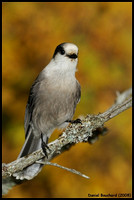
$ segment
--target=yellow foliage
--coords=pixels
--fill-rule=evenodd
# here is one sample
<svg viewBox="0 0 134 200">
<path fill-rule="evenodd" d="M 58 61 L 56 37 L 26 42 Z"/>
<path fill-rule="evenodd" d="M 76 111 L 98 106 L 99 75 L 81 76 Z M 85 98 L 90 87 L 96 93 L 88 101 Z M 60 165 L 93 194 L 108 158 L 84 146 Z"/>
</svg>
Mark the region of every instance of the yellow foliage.
<svg viewBox="0 0 134 200">
<path fill-rule="evenodd" d="M 76 44 L 79 48 L 79 59 L 77 76 L 82 86 L 82 97 L 75 114 L 75 118 L 88 113 L 96 113 L 105 111 L 114 102 L 116 90 L 122 91 L 131 87 L 132 77 L 132 2 L 2 2 L 2 94 L 3 116 L 3 162 L 11 162 L 17 157 L 24 141 L 23 125 L 25 108 L 29 92 L 30 86 L 38 74 L 50 60 L 57 45 L 63 42 L 71 42 Z M 88 194 L 113 193 L 132 193 L 131 182 L 131 138 L 132 126 L 131 115 L 131 110 L 128 110 L 118 116 L 107 123 L 109 132 L 106 136 L 102 137 L 93 145 L 85 144 L 81 144 L 75 145 L 72 149 L 57 157 L 52 161 L 68 167 L 74 168 L 90 176 L 90 181 L 65 171 L 47 165 L 36 178 L 12 189 L 5 197 L 10 198 L 34 198 L 45 197 L 50 198 L 57 197 L 88 197 Z M 50 139 L 53 139 L 59 134 L 55 135 Z"/>
</svg>

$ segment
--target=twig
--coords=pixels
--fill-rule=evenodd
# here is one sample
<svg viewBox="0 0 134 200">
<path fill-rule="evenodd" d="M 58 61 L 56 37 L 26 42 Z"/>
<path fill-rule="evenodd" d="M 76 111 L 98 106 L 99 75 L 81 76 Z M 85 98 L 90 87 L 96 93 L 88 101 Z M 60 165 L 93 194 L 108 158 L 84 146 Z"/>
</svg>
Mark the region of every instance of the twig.
<svg viewBox="0 0 134 200">
<path fill-rule="evenodd" d="M 59 164 L 46 161 L 44 162 L 40 161 L 36 161 L 36 163 L 42 164 L 45 165 L 49 165 L 61 168 L 62 169 L 66 170 L 73 173 L 83 177 L 87 179 L 91 179 L 86 175 L 85 175 L 78 171 L 74 169 L 72 169 L 59 165 Z"/>
</svg>

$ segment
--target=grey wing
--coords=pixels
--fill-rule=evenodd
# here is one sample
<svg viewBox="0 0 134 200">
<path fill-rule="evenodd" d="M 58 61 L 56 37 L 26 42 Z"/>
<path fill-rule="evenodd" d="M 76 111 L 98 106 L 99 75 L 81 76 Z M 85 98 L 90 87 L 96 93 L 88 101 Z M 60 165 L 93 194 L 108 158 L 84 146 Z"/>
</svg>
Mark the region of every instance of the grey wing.
<svg viewBox="0 0 134 200">
<path fill-rule="evenodd" d="M 38 79 L 38 77 L 37 77 L 30 89 L 30 91 L 27 104 L 26 106 L 25 115 L 24 125 L 25 131 L 25 139 L 27 136 L 30 128 L 30 124 L 32 120 L 32 114 L 35 104 L 37 95 L 36 91 L 37 93 L 40 83 Z"/>
<path fill-rule="evenodd" d="M 77 103 L 79 103 L 81 96 L 81 87 L 78 81 L 77 80 L 76 88 L 77 86 L 76 91 L 77 89 L 76 95 L 76 99 Z"/>
</svg>

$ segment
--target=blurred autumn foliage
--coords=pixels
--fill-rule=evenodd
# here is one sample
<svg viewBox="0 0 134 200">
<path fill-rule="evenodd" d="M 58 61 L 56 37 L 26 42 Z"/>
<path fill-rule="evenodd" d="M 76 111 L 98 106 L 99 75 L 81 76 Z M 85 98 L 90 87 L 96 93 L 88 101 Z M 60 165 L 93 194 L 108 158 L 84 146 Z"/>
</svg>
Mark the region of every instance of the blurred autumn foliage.
<svg viewBox="0 0 134 200">
<path fill-rule="evenodd" d="M 76 44 L 79 48 L 79 56 L 78 71 L 76 75 L 82 87 L 82 95 L 80 103 L 78 104 L 74 118 L 91 113 L 96 113 L 105 111 L 114 102 L 116 90 L 122 91 L 131 87 L 132 77 L 132 2 L 8 2 L 2 4 L 2 104 L 3 112 L 2 117 L 3 143 L 2 150 L 3 162 L 7 163 L 16 159 L 24 142 L 24 132 L 23 125 L 25 109 L 30 87 L 38 74 L 49 62 L 57 45 L 63 42 L 71 42 Z M 103 137 L 99 137 L 98 141 L 92 145 L 85 143 L 76 145 L 66 152 L 54 159 L 53 162 L 56 162 L 64 166 L 76 169 L 90 176 L 90 181 L 64 170 L 49 166 L 45 166 L 42 171 L 36 178 L 21 185 L 14 187 L 5 197 L 10 198 L 23 197 L 21 198 L 58 197 L 88 197 L 88 194 L 128 193 L 132 192 L 131 175 L 132 177 L 132 161 L 131 157 L 132 153 L 131 141 L 132 137 L 132 131 L 131 108 L 113 119 L 106 124 L 109 131 L 107 135 Z M 58 137 L 60 131 L 55 131 L 50 140 L 51 141 Z"/>
</svg>

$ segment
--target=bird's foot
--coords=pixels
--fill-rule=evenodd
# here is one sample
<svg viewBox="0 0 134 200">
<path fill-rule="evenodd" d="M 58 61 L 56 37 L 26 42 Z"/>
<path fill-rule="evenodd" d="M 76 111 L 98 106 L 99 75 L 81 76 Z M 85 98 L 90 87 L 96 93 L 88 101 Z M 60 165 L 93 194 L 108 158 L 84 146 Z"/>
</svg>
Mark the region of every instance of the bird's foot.
<svg viewBox="0 0 134 200">
<path fill-rule="evenodd" d="M 67 120 L 64 122 L 68 122 L 74 124 L 72 123 L 77 123 L 75 124 L 80 123 L 82 124 L 81 118 L 80 120 L 79 118 L 75 120 Z"/>
<path fill-rule="evenodd" d="M 48 141 L 48 137 L 46 142 L 44 142 L 43 138 L 43 134 L 41 132 L 41 138 L 42 142 L 41 145 L 43 152 L 48 159 L 48 155 L 46 149 L 48 149 L 50 151 L 49 147 L 47 145 Z"/>
</svg>

